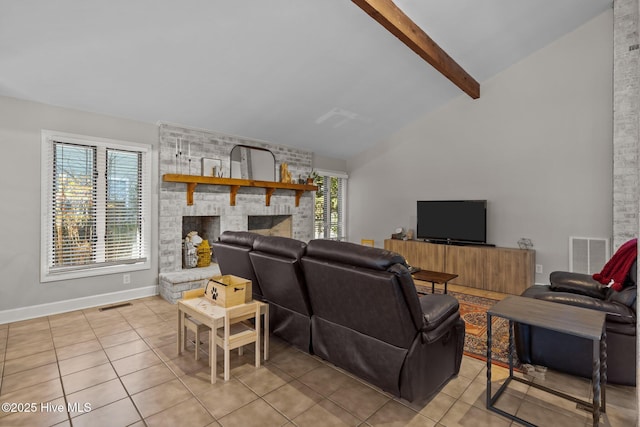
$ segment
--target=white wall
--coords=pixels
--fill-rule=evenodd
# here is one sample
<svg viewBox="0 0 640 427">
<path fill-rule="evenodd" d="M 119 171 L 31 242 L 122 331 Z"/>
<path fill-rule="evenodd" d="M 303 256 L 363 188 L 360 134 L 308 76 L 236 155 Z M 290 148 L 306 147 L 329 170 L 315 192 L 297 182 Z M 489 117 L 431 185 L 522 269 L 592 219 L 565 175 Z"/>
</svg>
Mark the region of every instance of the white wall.
<svg viewBox="0 0 640 427">
<path fill-rule="evenodd" d="M 312 168 L 317 169 L 334 171 L 345 172 L 347 169 L 347 164 L 346 160 L 333 158 L 329 157 L 321 156 L 314 153 L 312 161 Z"/>
<path fill-rule="evenodd" d="M 463 94 L 444 107 L 425 116 L 406 127 L 379 146 L 348 161 L 349 180 L 348 223 L 349 240 L 358 242 L 362 238 L 374 238 L 378 247 L 399 226 L 415 228 L 416 200 L 443 199 L 488 199 L 488 241 L 499 246 L 516 247 L 518 238 L 527 237 L 533 241 L 538 263 L 543 265 L 545 273 L 536 275 L 536 282 L 548 283 L 549 271 L 568 268 L 568 236 L 612 237 L 612 12 L 610 10 L 481 84 L 481 98 L 475 101 Z"/>
<path fill-rule="evenodd" d="M 61 303 L 66 300 L 76 300 L 81 305 L 93 305 L 137 295 L 147 294 L 157 285 L 158 269 L 157 259 L 158 235 L 157 209 L 158 203 L 157 160 L 158 131 L 156 125 L 126 120 L 4 97 L 0 97 L 0 197 L 2 201 L 0 208 L 0 322 L 74 308 L 74 303 Z M 151 270 L 131 272 L 131 284 L 123 285 L 122 273 L 82 279 L 43 283 L 39 282 L 40 262 L 40 190 L 41 180 L 40 165 L 42 129 L 144 143 L 153 145 L 152 189 L 151 246 Z M 97 297 L 105 294 L 111 296 Z"/>
</svg>

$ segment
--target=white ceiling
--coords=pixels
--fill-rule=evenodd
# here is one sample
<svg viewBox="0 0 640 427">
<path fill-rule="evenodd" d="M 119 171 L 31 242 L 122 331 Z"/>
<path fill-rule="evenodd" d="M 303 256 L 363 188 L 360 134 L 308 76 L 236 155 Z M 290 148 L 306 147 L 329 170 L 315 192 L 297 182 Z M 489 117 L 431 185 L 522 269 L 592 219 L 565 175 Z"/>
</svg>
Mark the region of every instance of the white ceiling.
<svg viewBox="0 0 640 427">
<path fill-rule="evenodd" d="M 153 123 L 164 121 L 260 139 L 314 151 L 321 155 L 346 159 L 379 142 L 414 119 L 463 93 L 349 0 L 54 0 L 0 0 L 0 95 L 30 100 Z M 395 0 L 400 7 L 481 84 L 495 74 L 611 7 L 612 0 Z"/>
</svg>

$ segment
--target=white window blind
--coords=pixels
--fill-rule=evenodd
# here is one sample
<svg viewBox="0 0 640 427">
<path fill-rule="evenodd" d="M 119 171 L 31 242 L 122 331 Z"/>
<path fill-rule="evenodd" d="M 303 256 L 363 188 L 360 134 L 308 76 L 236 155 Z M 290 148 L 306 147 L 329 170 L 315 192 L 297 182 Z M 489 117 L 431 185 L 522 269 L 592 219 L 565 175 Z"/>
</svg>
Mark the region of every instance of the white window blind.
<svg viewBox="0 0 640 427">
<path fill-rule="evenodd" d="M 97 177 L 95 172 L 96 156 L 96 147 L 88 147 L 54 142 L 52 148 L 53 184 L 51 198 L 51 205 L 53 232 L 52 241 L 49 250 L 49 262 L 50 268 L 70 266 L 87 265 L 95 262 L 95 249 L 97 245 L 96 226 L 96 199 Z"/>
<path fill-rule="evenodd" d="M 141 189 L 142 175 L 142 156 L 140 152 L 130 152 L 107 149 L 107 176 L 106 207 L 105 261 L 137 260 L 144 259 L 145 255 L 141 237 L 143 225 L 142 216 L 142 193 Z"/>
<path fill-rule="evenodd" d="M 43 131 L 43 227 L 42 252 L 46 262 L 42 263 L 42 281 L 49 281 L 149 268 L 148 257 L 150 236 L 146 219 L 149 211 L 150 197 L 150 147 L 129 143 Z"/>
<path fill-rule="evenodd" d="M 318 176 L 314 183 L 319 187 L 316 193 L 314 222 L 315 238 L 320 238 L 338 240 L 346 240 L 346 214 L 345 210 L 346 202 L 346 195 L 347 175 L 340 172 L 326 171 L 316 170 Z"/>
</svg>

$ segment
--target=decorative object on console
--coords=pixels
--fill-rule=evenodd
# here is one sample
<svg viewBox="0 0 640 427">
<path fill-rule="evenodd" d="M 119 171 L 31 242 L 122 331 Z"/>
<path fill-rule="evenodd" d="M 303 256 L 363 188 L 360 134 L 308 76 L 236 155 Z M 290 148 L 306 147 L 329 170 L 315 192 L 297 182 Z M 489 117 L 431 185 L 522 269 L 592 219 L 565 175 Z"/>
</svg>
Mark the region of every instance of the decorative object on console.
<svg viewBox="0 0 640 427">
<path fill-rule="evenodd" d="M 222 177 L 222 164 L 220 159 L 208 158 L 202 158 L 201 161 L 202 176 L 217 177 Z"/>
<path fill-rule="evenodd" d="M 186 152 L 184 151 L 183 140 L 177 137 L 175 145 L 175 174 L 183 174 L 183 166 L 182 164 L 183 160 L 183 156 L 185 156 L 187 160 L 187 171 L 190 176 L 191 173 L 191 159 L 192 161 L 191 152 L 191 144 L 189 141 L 186 146 Z"/>
<path fill-rule="evenodd" d="M 316 171 L 312 171 L 306 179 L 306 183 L 309 185 L 314 185 L 315 180 L 318 176 L 318 174 Z"/>
<path fill-rule="evenodd" d="M 533 248 L 533 244 L 531 240 L 528 238 L 522 238 L 518 240 L 518 247 L 521 249 L 531 249 Z"/>
<path fill-rule="evenodd" d="M 375 246 L 375 243 L 373 239 L 361 239 L 361 245 L 373 247 Z"/>
<path fill-rule="evenodd" d="M 282 163 L 280 166 L 280 181 L 283 183 L 291 183 L 292 181 L 291 173 L 289 172 L 287 163 Z"/>
<path fill-rule="evenodd" d="M 400 227 L 399 227 L 395 229 L 395 233 L 392 234 L 391 238 L 394 239 L 399 240 L 403 240 L 405 237 L 404 228 Z"/>
<path fill-rule="evenodd" d="M 181 162 L 182 158 L 182 140 L 179 138 L 176 139 L 175 150 L 175 173 L 178 174 L 182 174 L 182 166 Z"/>
</svg>

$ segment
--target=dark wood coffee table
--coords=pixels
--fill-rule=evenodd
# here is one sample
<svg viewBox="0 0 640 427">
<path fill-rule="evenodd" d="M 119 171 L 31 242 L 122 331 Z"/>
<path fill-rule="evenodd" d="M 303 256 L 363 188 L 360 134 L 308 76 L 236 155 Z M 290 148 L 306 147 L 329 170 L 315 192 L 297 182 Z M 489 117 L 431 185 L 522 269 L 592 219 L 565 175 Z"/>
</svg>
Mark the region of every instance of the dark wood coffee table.
<svg viewBox="0 0 640 427">
<path fill-rule="evenodd" d="M 594 310 L 530 298 L 515 296 L 509 296 L 497 303 L 487 311 L 487 381 L 486 404 L 488 409 L 527 426 L 534 426 L 525 420 L 496 408 L 494 404 L 513 379 L 520 382 L 583 405 L 592 410 L 594 427 L 599 425 L 600 412 L 606 412 L 606 397 L 605 393 L 607 362 L 606 344 L 605 313 Z M 592 355 L 593 359 L 592 385 L 593 389 L 593 402 L 587 402 L 558 391 L 513 375 L 514 336 L 513 332 L 514 322 L 535 326 L 563 333 L 588 339 L 593 341 Z M 493 397 L 491 393 L 491 356 L 492 334 L 492 316 L 498 316 L 509 320 L 509 376 Z"/>
<path fill-rule="evenodd" d="M 418 280 L 430 282 L 432 283 L 432 293 L 436 292 L 435 291 L 435 285 L 436 283 L 444 285 L 444 294 L 447 294 L 447 286 L 448 282 L 458 276 L 457 274 L 453 274 L 441 272 L 432 271 L 428 270 L 421 270 L 412 274 L 413 278 Z"/>
</svg>

